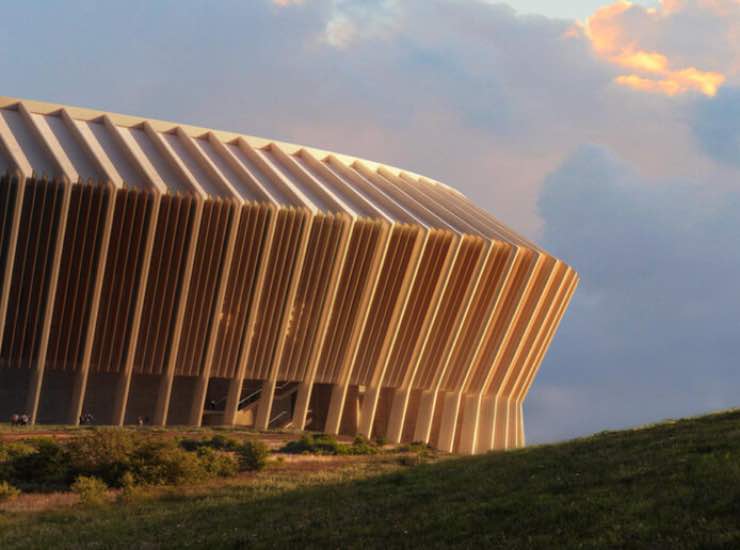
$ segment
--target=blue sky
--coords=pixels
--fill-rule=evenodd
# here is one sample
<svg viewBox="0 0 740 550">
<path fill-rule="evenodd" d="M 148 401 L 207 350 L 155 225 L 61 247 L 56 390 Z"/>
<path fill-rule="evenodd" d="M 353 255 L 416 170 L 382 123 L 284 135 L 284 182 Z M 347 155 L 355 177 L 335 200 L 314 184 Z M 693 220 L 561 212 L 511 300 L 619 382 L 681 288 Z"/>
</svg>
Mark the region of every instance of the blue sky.
<svg viewBox="0 0 740 550">
<path fill-rule="evenodd" d="M 641 3 L 515 1 L 509 4 L 470 0 L 225 0 L 210 3 L 187 0 L 95 2 L 74 1 L 14 2 L 2 8 L 8 24 L 0 36 L 0 93 L 202 125 L 312 145 L 391 163 L 445 181 L 579 269 L 583 280 L 524 407 L 529 442 L 541 442 L 739 405 L 740 281 L 740 4 L 733 0 L 667 0 Z"/>
<path fill-rule="evenodd" d="M 507 3 L 521 13 L 541 14 L 550 17 L 583 20 L 592 15 L 595 10 L 608 3 L 601 0 L 568 0 L 564 1 L 548 0 L 511 0 Z M 660 4 L 658 0 L 645 0 L 636 2 L 635 4 L 649 7 L 653 7 Z"/>
</svg>

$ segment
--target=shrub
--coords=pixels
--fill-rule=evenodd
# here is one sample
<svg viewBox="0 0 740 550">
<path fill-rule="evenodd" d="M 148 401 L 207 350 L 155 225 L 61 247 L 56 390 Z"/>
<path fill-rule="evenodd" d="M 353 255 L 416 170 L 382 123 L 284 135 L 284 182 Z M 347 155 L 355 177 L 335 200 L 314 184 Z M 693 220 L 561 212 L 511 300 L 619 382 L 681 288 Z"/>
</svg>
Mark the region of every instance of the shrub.
<svg viewBox="0 0 740 550">
<path fill-rule="evenodd" d="M 15 480 L 43 487 L 65 485 L 70 481 L 71 468 L 69 455 L 65 448 L 55 441 L 50 439 L 37 439 L 28 442 L 34 447 L 35 452 L 18 456 L 13 460 L 12 475 Z"/>
<path fill-rule="evenodd" d="M 399 452 L 411 452 L 425 454 L 432 450 L 432 447 L 426 443 L 419 441 L 414 442 L 399 446 L 398 449 Z"/>
<path fill-rule="evenodd" d="M 183 449 L 189 452 L 193 452 L 197 451 L 201 448 L 207 446 L 206 439 L 198 439 L 184 438 L 179 440 L 179 446 Z"/>
<path fill-rule="evenodd" d="M 92 506 L 98 506 L 103 504 L 107 501 L 108 487 L 103 481 L 95 477 L 89 476 L 78 476 L 71 486 L 72 491 L 79 495 L 81 504 Z"/>
<path fill-rule="evenodd" d="M 227 451 L 238 451 L 242 447 L 243 443 L 237 439 L 225 436 L 221 434 L 216 434 L 209 440 L 209 444 L 213 449 Z"/>
<path fill-rule="evenodd" d="M 100 429 L 73 440 L 67 446 L 70 457 L 70 461 L 74 476 L 82 475 L 87 476 L 93 476 L 101 479 L 110 486 L 118 487 L 122 485 L 122 476 L 131 469 L 131 458 L 137 448 L 144 443 L 144 438 L 139 435 L 119 429 Z"/>
<path fill-rule="evenodd" d="M 266 465 L 269 454 L 269 449 L 262 441 L 256 440 L 246 440 L 239 450 L 240 465 L 243 470 L 248 470 L 255 471 L 263 469 Z"/>
<path fill-rule="evenodd" d="M 0 502 L 3 502 L 11 500 L 17 497 L 21 493 L 18 489 L 6 481 L 2 481 L 0 484 Z"/>
<path fill-rule="evenodd" d="M 219 435 L 210 439 L 173 441 L 115 429 L 102 429 L 70 443 L 70 451 L 75 475 L 91 475 L 102 479 L 110 486 L 123 487 L 126 480 L 133 479 L 135 484 L 152 485 L 180 484 L 197 482 L 209 477 L 218 476 L 226 477 L 234 475 L 239 471 L 237 458 L 220 449 L 239 448 L 239 443 L 235 440 Z"/>
<path fill-rule="evenodd" d="M 266 450 L 261 454 L 260 448 L 244 447 L 235 440 L 224 436 L 216 436 L 197 445 L 194 452 L 184 450 L 189 445 L 159 436 L 116 429 L 97 429 L 62 444 L 50 439 L 31 440 L 27 442 L 0 445 L 0 480 L 44 490 L 66 487 L 80 479 L 95 478 L 108 487 L 123 487 L 127 485 L 160 485 L 194 483 L 215 476 L 228 477 L 238 474 L 241 460 L 247 469 L 258 469 L 264 466 Z"/>
<path fill-rule="evenodd" d="M 427 444 L 423 442 L 412 442 L 412 443 L 404 445 L 398 447 L 398 452 L 405 453 L 411 453 L 399 458 L 400 465 L 413 466 L 428 462 L 434 455 L 432 448 Z"/>
<path fill-rule="evenodd" d="M 198 459 L 205 471 L 209 476 L 220 477 L 231 477 L 236 475 L 239 471 L 239 461 L 232 453 L 215 450 L 209 447 L 201 447 L 197 452 Z"/>
<path fill-rule="evenodd" d="M 208 448 L 216 450 L 238 452 L 242 445 L 242 444 L 239 440 L 218 434 L 208 439 L 184 439 L 180 440 L 180 446 L 187 451 L 197 451 L 202 448 Z"/>
<path fill-rule="evenodd" d="M 32 454 L 36 452 L 35 448 L 27 443 L 19 442 L 11 442 L 13 443 L 0 444 L 0 481 L 11 481 L 15 476 L 15 461 L 20 457 Z"/>
<path fill-rule="evenodd" d="M 291 454 L 346 455 L 376 454 L 380 450 L 363 436 L 357 436 L 351 445 L 339 443 L 334 436 L 327 434 L 306 434 L 298 440 L 289 442 L 279 451 Z"/>
<path fill-rule="evenodd" d="M 375 454 L 379 452 L 379 448 L 364 436 L 358 434 L 355 438 L 352 445 L 347 449 L 348 454 L 359 455 L 366 455 Z"/>
<path fill-rule="evenodd" d="M 305 434 L 298 440 L 290 441 L 279 450 L 282 452 L 292 454 L 322 454 L 331 455 L 344 454 L 343 450 L 335 437 L 327 434 Z"/>
<path fill-rule="evenodd" d="M 146 490 L 142 486 L 138 485 L 135 478 L 131 472 L 126 472 L 121 479 L 121 484 L 122 490 L 119 496 L 119 500 L 124 503 L 132 503 L 140 500 L 146 495 Z"/>
<path fill-rule="evenodd" d="M 174 442 L 152 441 L 145 444 L 136 449 L 131 459 L 131 471 L 137 483 L 148 485 L 160 485 L 193 483 L 203 480 L 208 474 L 195 453 L 185 451 L 174 444 Z"/>
</svg>

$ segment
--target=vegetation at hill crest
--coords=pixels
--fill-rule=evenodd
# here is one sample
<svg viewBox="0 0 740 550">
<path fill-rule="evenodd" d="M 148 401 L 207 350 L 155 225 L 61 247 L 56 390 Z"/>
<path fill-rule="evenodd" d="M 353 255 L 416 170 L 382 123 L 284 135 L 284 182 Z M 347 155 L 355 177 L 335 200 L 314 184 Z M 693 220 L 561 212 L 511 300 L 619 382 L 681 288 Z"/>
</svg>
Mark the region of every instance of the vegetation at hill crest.
<svg viewBox="0 0 740 550">
<path fill-rule="evenodd" d="M 159 490 L 136 498 L 100 506 L 69 505 L 41 512 L 14 511 L 6 506 L 0 516 L 0 548 L 251 548 L 274 547 L 331 548 L 419 547 L 586 548 L 737 548 L 740 544 L 740 410 L 707 416 L 667 422 L 633 430 L 606 432 L 567 442 L 479 456 L 439 458 L 411 467 L 396 455 L 383 453 L 361 456 L 321 456 L 323 468 L 303 471 L 290 455 L 271 462 L 265 470 L 212 484 Z"/>
</svg>

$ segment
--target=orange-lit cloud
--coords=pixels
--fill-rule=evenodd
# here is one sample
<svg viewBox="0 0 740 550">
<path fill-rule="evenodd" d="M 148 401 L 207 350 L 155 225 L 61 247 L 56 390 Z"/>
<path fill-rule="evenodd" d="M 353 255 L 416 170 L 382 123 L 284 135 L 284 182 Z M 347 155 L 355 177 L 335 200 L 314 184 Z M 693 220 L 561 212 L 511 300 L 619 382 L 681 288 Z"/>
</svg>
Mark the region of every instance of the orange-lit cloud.
<svg viewBox="0 0 740 550">
<path fill-rule="evenodd" d="M 697 92 L 713 97 L 726 79 L 726 75 L 717 71 L 705 70 L 690 65 L 682 67 L 680 62 L 672 61 L 667 53 L 663 53 L 644 48 L 641 43 L 645 35 L 635 31 L 630 26 L 639 24 L 641 32 L 656 30 L 665 18 L 685 8 L 687 3 L 681 0 L 663 0 L 658 8 L 646 8 L 634 5 L 625 0 L 621 0 L 616 3 L 599 9 L 587 19 L 583 29 L 597 55 L 628 72 L 615 78 L 617 84 L 637 90 L 663 94 L 671 96 L 689 92 Z M 720 2 L 704 1 L 701 8 L 714 12 Z"/>
<path fill-rule="evenodd" d="M 636 51 L 638 52 L 626 52 L 613 57 L 612 61 L 626 68 L 639 71 L 651 73 L 656 73 L 660 74 L 668 71 L 668 60 L 665 55 L 653 52 Z"/>
<path fill-rule="evenodd" d="M 678 94 L 686 90 L 676 82 L 668 79 L 656 80 L 641 77 L 634 74 L 622 75 L 616 77 L 615 82 L 621 85 L 637 90 L 649 92 L 660 93 L 671 96 Z"/>
</svg>

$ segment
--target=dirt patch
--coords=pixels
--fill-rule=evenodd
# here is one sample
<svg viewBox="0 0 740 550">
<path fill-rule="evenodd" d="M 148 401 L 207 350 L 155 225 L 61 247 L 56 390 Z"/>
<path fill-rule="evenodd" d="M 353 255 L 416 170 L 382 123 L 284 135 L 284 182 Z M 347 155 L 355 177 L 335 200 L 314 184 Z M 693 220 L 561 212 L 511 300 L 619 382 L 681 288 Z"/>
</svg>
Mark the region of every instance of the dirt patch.
<svg viewBox="0 0 740 550">
<path fill-rule="evenodd" d="M 26 431 L 0 432 L 0 442 L 6 442 L 37 438 L 49 438 L 59 440 L 65 440 L 80 436 L 84 432 L 75 433 L 56 431 L 38 431 L 32 430 Z"/>
<path fill-rule="evenodd" d="M 305 455 L 294 454 L 276 453 L 272 466 L 284 470 L 289 470 L 305 472 L 315 472 L 324 471 L 328 469 L 339 468 L 355 464 L 368 462 L 370 457 L 363 455 L 350 455 L 346 456 L 305 454 Z"/>
<path fill-rule="evenodd" d="M 0 504 L 0 511 L 21 513 L 32 512 L 38 512 L 71 506 L 79 503 L 79 498 L 77 494 L 70 492 L 54 492 L 52 493 L 24 493 L 13 499 Z"/>
</svg>

